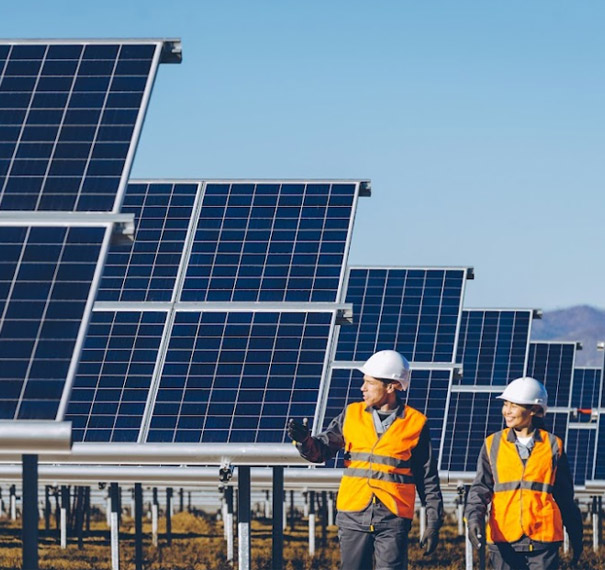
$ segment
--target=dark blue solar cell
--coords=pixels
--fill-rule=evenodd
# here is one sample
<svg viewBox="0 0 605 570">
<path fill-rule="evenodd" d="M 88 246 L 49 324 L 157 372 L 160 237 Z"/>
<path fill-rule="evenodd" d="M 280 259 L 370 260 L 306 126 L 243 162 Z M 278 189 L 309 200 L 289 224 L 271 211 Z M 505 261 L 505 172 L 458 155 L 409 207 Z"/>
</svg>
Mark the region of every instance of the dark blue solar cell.
<svg viewBox="0 0 605 570">
<path fill-rule="evenodd" d="M 544 383 L 548 392 L 548 406 L 570 407 L 571 389 L 576 347 L 576 343 L 536 342 L 531 342 L 529 349 L 528 366 L 527 371 L 529 375 Z"/>
<path fill-rule="evenodd" d="M 284 427 L 290 414 L 314 416 L 325 356 L 333 318 L 331 313 L 180 313 L 176 316 L 149 430 L 148 441 L 235 441 L 258 442 L 285 441 Z M 309 338 L 318 341 L 317 348 L 296 350 L 278 348 L 275 343 L 282 337 L 297 339 L 299 346 Z M 273 418 L 280 426 L 279 431 L 264 426 L 259 418 Z M 241 430 L 233 423 L 237 416 Z"/>
<path fill-rule="evenodd" d="M 132 135 L 142 110 L 143 92 L 150 85 L 149 76 L 155 73 L 155 61 L 161 42 L 151 42 L 138 44 L 94 43 L 30 44 L 3 45 L 2 50 L 7 53 L 8 59 L 0 78 L 0 123 L 4 128 L 12 125 L 23 129 L 20 138 L 4 129 L 0 133 L 0 145 L 5 142 L 17 142 L 15 152 L 6 158 L 6 164 L 0 162 L 0 209 L 102 211 L 113 209 L 120 180 L 123 176 L 126 159 L 133 145 Z M 81 181 L 85 177 L 115 177 L 119 182 L 106 189 L 99 189 L 93 196 Z M 23 146 L 33 142 L 54 143 L 58 141 L 73 141 L 81 144 L 38 149 Z M 96 141 L 125 142 L 127 150 L 97 146 Z M 57 181 L 66 178 L 73 178 L 59 193 L 54 188 Z M 113 76 L 120 76 L 120 80 L 112 81 Z M 113 132 L 107 129 L 119 125 Z"/>
<path fill-rule="evenodd" d="M 594 423 L 594 429 L 574 429 L 570 426 L 567 432 L 566 442 L 565 440 L 566 452 L 572 473 L 574 484 L 581 486 L 585 484 L 586 480 L 592 479 L 595 460 L 595 450 L 597 431 Z"/>
<path fill-rule="evenodd" d="M 73 434 L 80 441 L 136 441 L 141 424 L 153 376 L 166 317 L 166 313 L 150 312 L 94 312 L 85 341 L 66 419 L 76 422 L 78 427 Z"/>
<path fill-rule="evenodd" d="M 348 231 L 333 232 L 325 229 L 324 224 L 332 216 L 326 205 L 335 187 L 341 192 L 345 185 L 350 196 L 350 206 L 344 208 L 342 215 L 351 220 L 356 186 L 351 184 L 291 184 L 211 183 L 206 186 L 182 297 L 182 301 L 335 301 L 340 284 L 340 275 L 348 238 Z M 307 199 L 319 197 L 325 199 L 325 204 L 306 210 L 302 205 Z M 309 271 L 305 278 L 288 272 L 290 267 L 306 266 Z M 317 228 L 310 230 L 300 229 L 300 222 L 314 218 L 318 223 Z M 319 267 L 330 267 L 335 270 L 328 276 L 316 274 Z M 301 244 L 306 244 L 307 258 L 296 256 Z"/>
<path fill-rule="evenodd" d="M 55 417 L 73 355 L 76 339 L 81 327 L 95 269 L 106 230 L 102 228 L 28 227 L 0 228 L 2 260 L 0 264 L 0 311 L 4 316 L 0 329 L 0 351 L 4 351 L 0 398 L 11 403 L 5 409 L 13 410 L 13 415 L 3 419 Z M 22 387 L 17 395 L 11 388 L 17 383 Z"/>
<path fill-rule="evenodd" d="M 439 469 L 444 471 L 469 472 L 475 472 L 480 451 L 486 437 L 491 434 L 503 429 L 502 402 L 495 397 L 501 392 L 474 392 L 454 392 L 450 393 L 450 399 L 444 432 Z"/>
<path fill-rule="evenodd" d="M 571 401 L 571 407 L 576 408 L 591 409 L 598 408 L 602 381 L 602 368 L 575 368 L 573 372 L 573 379 Z"/>
<path fill-rule="evenodd" d="M 526 363 L 532 310 L 464 310 L 462 315 L 457 354 L 457 361 L 463 363 L 463 378 L 457 382 L 464 385 L 504 386 L 513 379 L 524 375 Z"/>
<path fill-rule="evenodd" d="M 453 362 L 453 350 L 462 298 L 463 284 L 466 278 L 466 269 L 441 269 L 411 270 L 404 268 L 353 268 L 349 271 L 346 301 L 353 304 L 354 324 L 340 329 L 335 360 L 344 361 L 364 361 L 376 351 L 384 349 L 397 349 L 410 360 L 429 362 Z M 454 302 L 446 304 L 442 302 L 446 289 L 454 298 Z M 456 292 L 450 292 L 452 279 L 457 283 Z"/>
</svg>

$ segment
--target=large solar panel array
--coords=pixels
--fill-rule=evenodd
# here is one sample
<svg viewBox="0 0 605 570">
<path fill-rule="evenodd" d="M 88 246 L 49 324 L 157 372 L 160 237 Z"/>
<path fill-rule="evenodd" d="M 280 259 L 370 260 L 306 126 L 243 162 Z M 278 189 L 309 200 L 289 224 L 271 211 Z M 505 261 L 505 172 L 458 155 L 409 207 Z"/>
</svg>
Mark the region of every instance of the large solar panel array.
<svg viewBox="0 0 605 570">
<path fill-rule="evenodd" d="M 95 311 L 95 325 L 88 334 L 67 417 L 73 421 L 75 438 L 87 441 L 219 442 L 283 442 L 288 417 L 314 417 L 327 361 L 327 350 L 340 314 L 338 300 L 358 195 L 368 195 L 368 184 L 360 181 L 148 181 L 129 184 L 122 211 L 134 214 L 137 228 L 133 244 L 116 244 L 110 250 Z M 106 349 L 115 345 L 123 347 L 118 354 Z"/>
<path fill-rule="evenodd" d="M 486 436 L 503 428 L 503 421 L 501 413 L 502 403 L 495 398 L 510 381 L 525 374 L 532 318 L 536 315 L 535 311 L 524 309 L 515 310 L 499 309 L 469 309 L 463 311 L 456 358 L 462 365 L 462 376 L 451 392 L 440 453 L 440 470 L 446 472 L 466 473 L 475 471 L 480 450 Z"/>
<path fill-rule="evenodd" d="M 63 416 L 65 387 L 71 385 L 84 332 L 88 323 L 101 268 L 114 228 L 128 223 L 117 214 L 158 64 L 174 49 L 173 61 L 178 59 L 176 42 L 152 41 L 29 41 L 0 43 L 0 249 L 0 354 L 3 362 L 0 368 L 0 417 L 4 419 L 49 419 Z"/>
</svg>

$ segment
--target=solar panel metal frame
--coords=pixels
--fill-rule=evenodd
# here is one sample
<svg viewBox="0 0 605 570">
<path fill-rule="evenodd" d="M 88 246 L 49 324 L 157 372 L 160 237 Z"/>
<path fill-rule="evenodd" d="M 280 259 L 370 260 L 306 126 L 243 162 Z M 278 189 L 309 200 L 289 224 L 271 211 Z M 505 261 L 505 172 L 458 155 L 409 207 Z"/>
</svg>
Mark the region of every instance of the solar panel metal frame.
<svg viewBox="0 0 605 570">
<path fill-rule="evenodd" d="M 84 46 L 91 45 L 140 45 L 144 44 L 156 46 L 155 52 L 147 78 L 146 85 L 138 110 L 138 114 L 130 140 L 129 149 L 125 159 L 112 210 L 115 214 L 119 212 L 121 204 L 128 181 L 129 176 L 152 90 L 160 63 L 179 63 L 181 59 L 181 46 L 180 39 L 138 39 L 134 38 L 116 39 L 100 39 L 5 39 L 0 41 L 0 45 L 80 45 Z"/>
<path fill-rule="evenodd" d="M 272 179 L 203 179 L 137 179 L 129 181 L 133 184 L 198 184 L 198 190 L 194 203 L 171 301 L 156 302 L 150 301 L 96 301 L 93 311 L 166 311 L 167 317 L 157 357 L 146 406 L 137 442 L 142 443 L 146 442 L 164 364 L 176 315 L 181 312 L 252 312 L 333 312 L 337 323 L 346 322 L 351 313 L 351 306 L 338 301 L 342 293 L 346 262 L 350 248 L 357 201 L 361 197 L 370 195 L 370 183 L 365 180 L 336 179 L 328 180 L 294 179 L 290 180 Z M 356 188 L 352 205 L 346 241 L 344 245 L 343 258 L 337 294 L 335 302 L 249 302 L 239 301 L 221 302 L 213 301 L 197 302 L 180 300 L 192 250 L 200 213 L 203 203 L 206 185 L 211 183 L 228 184 L 242 183 L 253 184 L 354 184 Z M 327 349 L 320 385 L 320 393 L 324 388 L 329 352 Z M 333 326 L 331 336 L 335 335 Z M 328 347 L 332 345 L 330 337 Z"/>
</svg>

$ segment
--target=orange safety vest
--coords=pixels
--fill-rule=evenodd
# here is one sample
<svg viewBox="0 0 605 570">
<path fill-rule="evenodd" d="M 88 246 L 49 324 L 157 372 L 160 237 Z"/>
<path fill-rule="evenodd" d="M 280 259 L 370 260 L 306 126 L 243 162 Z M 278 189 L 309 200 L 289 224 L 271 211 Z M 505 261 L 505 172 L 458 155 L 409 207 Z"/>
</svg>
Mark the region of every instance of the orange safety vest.
<svg viewBox="0 0 605 570">
<path fill-rule="evenodd" d="M 492 543 L 499 542 L 513 543 L 525 536 L 540 542 L 557 542 L 563 540 L 563 530 L 561 513 L 553 497 L 553 488 L 555 481 L 558 461 L 562 452 L 562 441 L 554 435 L 543 430 L 538 430 L 540 437 L 535 438 L 534 446 L 524 466 L 515 443 L 508 440 L 510 427 L 501 431 L 491 435 L 486 440 L 486 448 L 494 479 L 494 488 L 489 523 L 487 529 L 487 541 Z"/>
<path fill-rule="evenodd" d="M 368 505 L 374 495 L 396 516 L 412 519 L 414 514 L 415 486 L 411 468 L 411 453 L 418 443 L 421 431 L 426 422 L 426 416 L 409 406 L 405 405 L 403 417 L 397 417 L 388 429 L 379 438 L 374 425 L 372 413 L 366 411 L 366 405 L 362 402 L 347 405 L 343 427 L 343 434 L 345 442 L 345 467 L 338 494 L 337 507 L 339 511 L 361 511 Z"/>
</svg>

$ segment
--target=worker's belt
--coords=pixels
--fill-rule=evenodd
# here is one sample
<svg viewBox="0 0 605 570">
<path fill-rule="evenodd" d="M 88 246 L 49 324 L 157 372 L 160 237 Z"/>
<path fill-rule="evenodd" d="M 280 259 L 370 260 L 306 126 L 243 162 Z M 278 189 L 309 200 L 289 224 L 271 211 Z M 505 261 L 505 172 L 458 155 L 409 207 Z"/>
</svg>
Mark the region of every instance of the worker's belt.
<svg viewBox="0 0 605 570">
<path fill-rule="evenodd" d="M 384 465 L 396 468 L 409 468 L 412 463 L 408 460 L 402 460 L 394 457 L 370 454 L 371 453 L 349 452 L 345 458 L 346 459 L 352 461 L 358 461 L 377 464 Z"/>
<path fill-rule="evenodd" d="M 552 494 L 554 489 L 552 485 L 545 483 L 523 480 L 519 481 L 514 481 L 502 483 L 494 483 L 494 492 L 513 491 L 520 489 L 530 490 L 532 491 L 548 493 Z"/>
<path fill-rule="evenodd" d="M 343 476 L 377 480 L 394 483 L 405 484 L 414 484 L 414 480 L 413 476 L 405 474 L 374 471 L 369 469 L 351 468 L 344 468 Z"/>
</svg>

